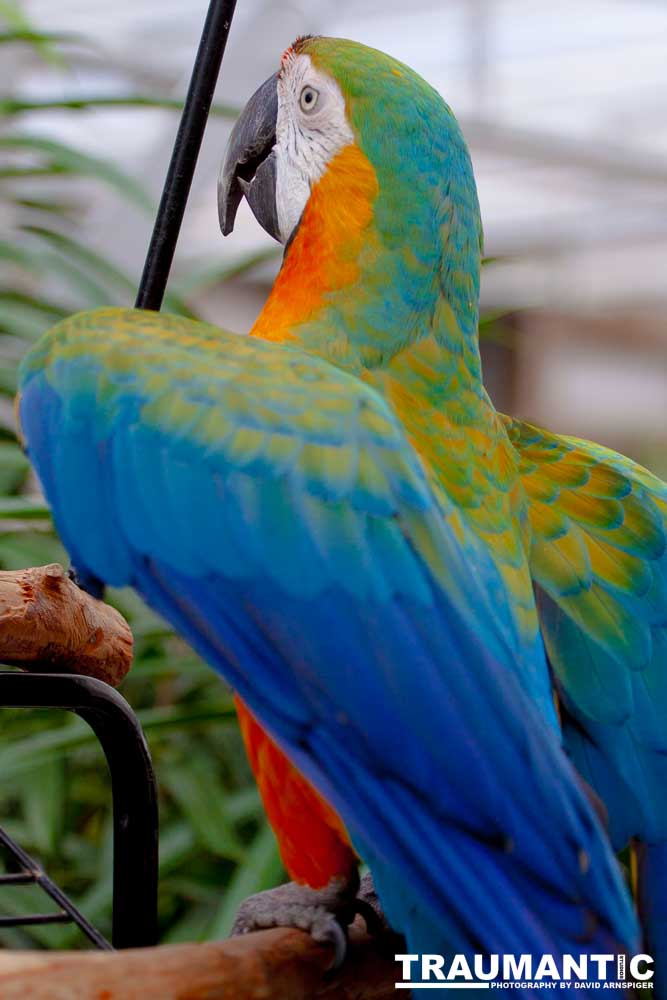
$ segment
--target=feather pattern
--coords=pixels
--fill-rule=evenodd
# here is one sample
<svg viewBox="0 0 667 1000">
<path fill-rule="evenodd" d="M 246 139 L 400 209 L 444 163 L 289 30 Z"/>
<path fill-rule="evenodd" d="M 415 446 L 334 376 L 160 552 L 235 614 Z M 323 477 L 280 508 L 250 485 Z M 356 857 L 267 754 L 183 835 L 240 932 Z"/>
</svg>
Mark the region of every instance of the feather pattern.
<svg viewBox="0 0 667 1000">
<path fill-rule="evenodd" d="M 561 698 L 573 723 L 565 722 L 565 740 L 579 770 L 599 791 L 608 808 L 614 841 L 622 848 L 632 836 L 650 842 L 667 839 L 667 627 L 667 486 L 646 470 L 617 453 L 586 441 L 557 435 L 505 417 L 509 435 L 519 455 L 521 479 L 527 494 L 532 535 L 530 562 L 536 588 L 542 630 Z"/>
<path fill-rule="evenodd" d="M 444 492 L 436 493 L 394 414 L 376 391 L 329 364 L 292 347 L 229 335 L 200 323 L 127 310 L 104 310 L 76 316 L 53 329 L 30 354 L 23 367 L 19 418 L 30 455 L 50 496 L 57 528 L 77 563 L 111 584 L 132 584 L 226 676 L 265 728 L 342 817 L 358 851 L 370 863 L 386 900 L 403 895 L 423 920 L 430 913 L 443 941 L 459 949 L 551 951 L 634 943 L 634 924 L 614 862 L 552 726 L 544 726 L 540 673 L 521 670 L 523 638 L 518 627 L 500 621 L 492 603 L 503 588 L 502 573 L 474 533 L 447 520 L 453 508 Z M 405 913 L 400 907 L 392 916 L 404 928 Z M 502 919 L 511 904 L 513 920 Z"/>
</svg>

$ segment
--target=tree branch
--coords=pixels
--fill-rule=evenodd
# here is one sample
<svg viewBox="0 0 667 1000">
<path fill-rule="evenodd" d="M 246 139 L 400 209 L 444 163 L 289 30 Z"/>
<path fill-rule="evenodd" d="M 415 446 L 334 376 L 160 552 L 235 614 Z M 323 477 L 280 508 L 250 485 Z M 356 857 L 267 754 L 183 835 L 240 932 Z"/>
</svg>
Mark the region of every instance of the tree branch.
<svg viewBox="0 0 667 1000">
<path fill-rule="evenodd" d="M 343 968 L 333 977 L 326 973 L 333 954 L 328 947 L 316 944 L 310 936 L 298 930 L 279 929 L 259 932 L 221 942 L 167 946 L 110 953 L 61 952 L 0 952 L 0 994 L 4 1000 L 64 1000 L 75 997 L 79 1000 L 261 1000 L 391 1000 L 397 996 L 394 987 L 397 967 L 392 954 L 383 957 L 376 944 L 356 925 L 351 928 L 349 953 Z"/>
<path fill-rule="evenodd" d="M 110 606 L 93 598 L 74 584 L 59 564 L 16 571 L 0 571 L 0 661 L 30 670 L 77 673 L 98 678 L 116 687 L 129 670 L 132 661 L 133 637 L 129 627 L 119 612 Z"/>
</svg>

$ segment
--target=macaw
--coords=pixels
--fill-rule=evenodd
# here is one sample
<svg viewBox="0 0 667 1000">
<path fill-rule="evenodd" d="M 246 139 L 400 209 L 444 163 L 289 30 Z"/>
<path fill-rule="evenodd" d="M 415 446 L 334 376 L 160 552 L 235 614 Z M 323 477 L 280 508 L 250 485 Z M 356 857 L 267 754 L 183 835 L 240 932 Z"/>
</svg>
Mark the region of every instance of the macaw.
<svg viewBox="0 0 667 1000">
<path fill-rule="evenodd" d="M 667 869 L 665 787 L 667 692 L 662 678 L 667 600 L 664 484 L 626 459 L 589 443 L 550 434 L 496 413 L 483 387 L 477 340 L 481 224 L 470 158 L 455 118 L 440 96 L 407 66 L 350 40 L 305 37 L 286 50 L 277 72 L 253 96 L 232 132 L 221 175 L 219 201 L 223 232 L 230 232 L 243 195 L 262 225 L 286 246 L 282 267 L 260 317 L 247 338 L 178 317 L 115 308 L 80 313 L 48 331 L 22 364 L 18 410 L 22 436 L 83 586 L 131 584 L 227 679 L 237 694 L 243 735 L 293 885 L 282 888 L 280 916 L 326 936 L 329 917 L 357 892 L 357 855 L 368 864 L 387 920 L 417 953 L 594 954 L 638 949 L 639 934 L 632 905 L 593 799 L 605 801 L 614 845 L 641 839 L 641 900 L 656 961 L 666 958 L 665 900 L 657 888 Z M 275 920 L 261 900 L 242 930 Z"/>
</svg>

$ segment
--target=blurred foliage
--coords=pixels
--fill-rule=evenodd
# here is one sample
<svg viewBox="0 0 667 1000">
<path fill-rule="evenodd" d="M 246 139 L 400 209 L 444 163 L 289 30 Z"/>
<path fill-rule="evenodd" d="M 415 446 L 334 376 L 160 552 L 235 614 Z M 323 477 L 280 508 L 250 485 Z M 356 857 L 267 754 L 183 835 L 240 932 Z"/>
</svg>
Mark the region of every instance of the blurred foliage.
<svg viewBox="0 0 667 1000">
<path fill-rule="evenodd" d="M 122 193 L 128 211 L 155 212 L 140 181 L 105 160 L 78 151 L 66 143 L 34 133 L 30 123 L 33 112 L 56 107 L 79 111 L 108 103 L 177 108 L 179 103 L 136 95 L 126 99 L 78 97 L 58 102 L 23 99 L 20 94 L 0 94 L 0 415 L 0 569 L 66 561 L 15 436 L 12 410 L 17 364 L 29 345 L 52 323 L 74 311 L 104 304 L 131 304 L 135 290 L 134 281 L 84 242 L 81 223 L 95 189 L 102 185 Z M 120 690 L 139 715 L 151 749 L 160 788 L 160 926 L 163 941 L 200 940 L 226 934 L 239 900 L 280 880 L 282 872 L 273 836 L 267 827 L 238 733 L 230 694 L 224 684 L 130 592 L 115 592 L 108 595 L 130 621 L 136 640 L 135 664 Z M 110 934 L 112 846 L 109 779 L 102 752 L 85 723 L 68 713 L 2 710 L 0 748 L 0 822 L 47 870 L 104 933 Z M 41 33 L 10 0 L 0 0 L 0 47 L 17 47 L 52 67 L 66 65 L 66 36 Z M 195 317 L 191 303 L 202 288 L 255 265 L 265 254 L 226 266 L 211 264 L 180 277 L 184 298 L 170 294 L 166 308 Z M 1 931 L 0 944 L 13 947 L 77 947 L 83 944 L 79 932 L 66 925 Z M 34 887 L 2 887 L 0 914 L 49 909 Z"/>
</svg>

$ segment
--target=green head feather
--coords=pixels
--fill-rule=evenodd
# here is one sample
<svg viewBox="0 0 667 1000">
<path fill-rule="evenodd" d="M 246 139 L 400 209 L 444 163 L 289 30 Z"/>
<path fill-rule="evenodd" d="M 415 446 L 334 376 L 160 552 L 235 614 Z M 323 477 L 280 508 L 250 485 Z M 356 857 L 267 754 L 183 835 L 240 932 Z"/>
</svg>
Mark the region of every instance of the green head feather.
<svg viewBox="0 0 667 1000">
<path fill-rule="evenodd" d="M 375 169 L 380 190 L 374 206 L 374 226 L 387 253 L 369 269 L 364 281 L 379 282 L 387 292 L 366 309 L 363 326 L 383 332 L 384 346 L 378 361 L 400 348 L 401 336 L 407 341 L 434 331 L 452 346 L 457 338 L 471 344 L 477 336 L 480 261 L 482 245 L 482 230 L 475 182 L 467 146 L 453 112 L 433 87 L 407 66 L 381 52 L 349 40 L 311 36 L 297 41 L 294 50 L 308 54 L 316 66 L 336 79 L 346 101 L 348 119 L 360 147 Z M 393 343 L 386 343 L 389 329 L 393 331 Z"/>
</svg>

